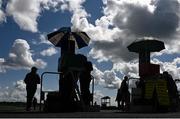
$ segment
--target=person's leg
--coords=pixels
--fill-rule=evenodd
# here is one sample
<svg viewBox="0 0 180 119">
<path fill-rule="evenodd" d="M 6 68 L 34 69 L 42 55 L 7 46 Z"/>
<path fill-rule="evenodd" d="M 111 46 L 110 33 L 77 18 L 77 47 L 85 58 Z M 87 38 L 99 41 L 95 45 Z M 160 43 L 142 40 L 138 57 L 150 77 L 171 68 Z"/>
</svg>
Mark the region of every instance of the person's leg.
<svg viewBox="0 0 180 119">
<path fill-rule="evenodd" d="M 118 106 L 119 111 L 121 108 L 120 100 L 117 100 Z"/>
<path fill-rule="evenodd" d="M 33 106 L 35 111 L 36 109 L 36 105 L 34 101 Z"/>
<path fill-rule="evenodd" d="M 36 90 L 34 87 L 34 89 L 32 88 L 33 89 L 28 89 L 27 92 L 27 110 L 29 111 L 32 105 L 32 100 L 35 94 Z"/>
<path fill-rule="evenodd" d="M 26 111 L 29 111 L 30 109 L 30 101 L 29 90 L 27 90 L 27 97 L 26 95 L 27 99 L 26 106 Z"/>
<path fill-rule="evenodd" d="M 127 93 L 125 103 L 125 111 L 128 111 L 129 110 L 130 102 L 130 93 Z"/>
<path fill-rule="evenodd" d="M 125 98 L 123 94 L 121 104 L 121 108 L 124 112 L 125 106 Z"/>
</svg>

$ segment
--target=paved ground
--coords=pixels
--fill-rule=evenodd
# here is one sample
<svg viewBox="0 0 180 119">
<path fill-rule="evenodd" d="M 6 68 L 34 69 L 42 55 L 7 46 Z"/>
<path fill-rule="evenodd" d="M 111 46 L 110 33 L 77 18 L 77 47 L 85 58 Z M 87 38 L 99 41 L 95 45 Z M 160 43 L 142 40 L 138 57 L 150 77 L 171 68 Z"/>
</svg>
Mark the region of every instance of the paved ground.
<svg viewBox="0 0 180 119">
<path fill-rule="evenodd" d="M 50 113 L 40 112 L 37 110 L 29 112 L 26 112 L 24 109 L 26 108 L 23 106 L 12 106 L 6 105 L 4 106 L 0 105 L 0 118 L 118 118 L 116 117 L 121 118 L 180 118 L 180 111 L 178 112 L 159 113 L 129 113 L 121 112 L 118 110 L 102 110 L 99 112 L 83 112 L 65 113 Z"/>
<path fill-rule="evenodd" d="M 65 113 L 19 113 L 15 112 L 17 113 L 1 113 L 0 116 L 2 118 L 24 118 L 22 117 L 27 118 L 118 118 L 116 117 L 121 118 L 179 118 L 180 116 L 180 115 L 176 113 L 160 114 L 140 114 L 132 113 L 134 114 L 130 113 L 100 113 L 90 112 L 86 113 L 88 112 Z"/>
<path fill-rule="evenodd" d="M 180 112 L 170 113 L 124 113 L 117 111 L 113 110 L 115 111 L 110 111 L 92 112 L 83 112 L 65 113 L 51 113 L 35 112 L 36 111 L 32 112 L 1 112 L 0 115 L 1 118 L 24 118 L 22 117 L 27 118 L 118 118 L 116 117 L 121 118 L 180 118 Z"/>
</svg>

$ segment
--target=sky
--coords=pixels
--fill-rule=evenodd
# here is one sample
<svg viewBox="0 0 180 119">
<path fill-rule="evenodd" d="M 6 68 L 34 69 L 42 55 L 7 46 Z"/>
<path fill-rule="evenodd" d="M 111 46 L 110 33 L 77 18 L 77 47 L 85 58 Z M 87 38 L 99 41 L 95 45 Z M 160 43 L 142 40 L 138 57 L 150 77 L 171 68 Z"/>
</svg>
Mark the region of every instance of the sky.
<svg viewBox="0 0 180 119">
<path fill-rule="evenodd" d="M 112 103 L 115 104 L 114 100 L 116 95 L 117 89 L 120 85 L 124 75 L 131 77 L 138 77 L 138 55 L 128 51 L 127 46 L 140 38 L 148 37 L 149 38 L 156 38 L 164 42 L 166 48 L 160 52 L 151 54 L 151 63 L 160 64 L 160 72 L 167 71 L 176 79 L 180 77 L 180 41 L 180 27 L 179 23 L 180 13 L 180 0 L 0 0 L 0 70 L 0 101 L 25 101 L 26 96 L 25 87 L 23 80 L 25 76 L 30 70 L 31 66 L 37 66 L 39 75 L 46 71 L 57 71 L 57 62 L 60 55 L 60 48 L 54 47 L 47 39 L 47 34 L 65 26 L 70 27 L 74 30 L 80 30 L 86 32 L 91 39 L 89 46 L 81 49 L 76 49 L 76 53 L 84 54 L 93 64 L 93 69 L 92 74 L 95 79 L 95 100 L 99 103 L 102 96 L 111 96 Z M 48 77 L 43 83 L 43 90 L 56 90 L 58 89 L 56 76 L 46 76 Z M 35 95 L 39 97 L 39 92 Z"/>
</svg>

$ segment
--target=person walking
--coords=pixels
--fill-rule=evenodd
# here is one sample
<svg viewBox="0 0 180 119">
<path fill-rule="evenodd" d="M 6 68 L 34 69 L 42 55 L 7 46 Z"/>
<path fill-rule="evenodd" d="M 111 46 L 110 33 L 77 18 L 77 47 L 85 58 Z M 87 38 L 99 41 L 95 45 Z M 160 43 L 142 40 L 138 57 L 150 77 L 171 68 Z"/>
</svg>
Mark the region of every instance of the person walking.
<svg viewBox="0 0 180 119">
<path fill-rule="evenodd" d="M 117 91 L 117 94 L 115 102 L 116 100 L 117 102 L 118 108 L 120 111 L 121 107 L 122 96 L 121 92 L 122 94 L 121 89 L 120 87 Z"/>
<path fill-rule="evenodd" d="M 178 98 L 178 90 L 176 89 L 178 89 L 176 84 L 171 75 L 166 71 L 164 71 L 163 74 L 163 78 L 167 81 L 167 85 L 168 93 L 170 101 L 170 110 L 172 111 L 176 111 L 177 109 L 179 96 Z"/>
<path fill-rule="evenodd" d="M 90 102 L 92 97 L 91 98 L 90 89 L 90 83 L 92 79 L 91 74 L 91 72 L 93 69 L 92 63 L 89 61 L 88 60 L 85 64 L 85 70 L 81 72 L 79 77 L 80 79 L 80 85 L 81 95 L 84 102 L 86 106 L 90 106 Z"/>
<path fill-rule="evenodd" d="M 32 100 L 34 96 L 37 89 L 37 84 L 40 84 L 40 78 L 38 74 L 37 75 L 37 70 L 39 70 L 35 67 L 32 67 L 31 70 L 31 72 L 27 74 L 24 80 L 24 81 L 26 85 L 27 96 L 26 111 L 30 111 L 31 106 L 32 104 Z"/>
<path fill-rule="evenodd" d="M 130 98 L 130 94 L 128 90 L 128 83 L 127 85 L 128 78 L 129 77 L 125 76 L 121 84 L 121 88 L 120 86 L 121 90 L 120 88 L 122 97 L 121 104 L 121 106 L 123 111 L 127 111 L 129 107 Z"/>
</svg>

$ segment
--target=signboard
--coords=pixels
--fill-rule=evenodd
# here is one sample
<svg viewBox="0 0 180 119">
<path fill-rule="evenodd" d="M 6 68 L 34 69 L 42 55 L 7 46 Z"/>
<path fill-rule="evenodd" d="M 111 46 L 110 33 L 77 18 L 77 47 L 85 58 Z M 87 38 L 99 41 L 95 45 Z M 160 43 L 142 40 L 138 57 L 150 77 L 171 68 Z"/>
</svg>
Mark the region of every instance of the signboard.
<svg viewBox="0 0 180 119">
<path fill-rule="evenodd" d="M 148 99 L 152 99 L 153 94 L 155 86 L 155 81 L 153 80 L 148 80 L 150 79 L 146 80 L 145 87 L 145 98 Z"/>
<path fill-rule="evenodd" d="M 160 79 L 158 80 L 157 80 L 156 84 L 156 88 L 158 99 L 160 105 L 169 106 L 170 104 L 169 97 L 168 93 L 167 84 L 166 80 Z"/>
<path fill-rule="evenodd" d="M 156 88 L 156 90 L 157 98 L 160 105 L 167 106 L 171 105 L 170 104 L 169 96 L 168 93 L 167 84 L 166 80 L 162 79 L 158 79 L 154 80 L 147 79 L 145 85 L 145 98 L 148 99 L 152 99 L 153 97 L 153 93 Z"/>
</svg>

